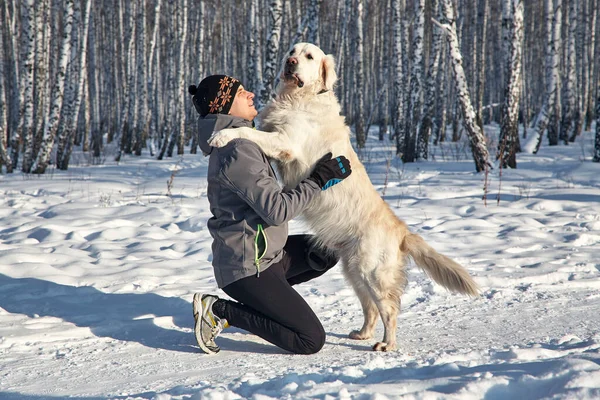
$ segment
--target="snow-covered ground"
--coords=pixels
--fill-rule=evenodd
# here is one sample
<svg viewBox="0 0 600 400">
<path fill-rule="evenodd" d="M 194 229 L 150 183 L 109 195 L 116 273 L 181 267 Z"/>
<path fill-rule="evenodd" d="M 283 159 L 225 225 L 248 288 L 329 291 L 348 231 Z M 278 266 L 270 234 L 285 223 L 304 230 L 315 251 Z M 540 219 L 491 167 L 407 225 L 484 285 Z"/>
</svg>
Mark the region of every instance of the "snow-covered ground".
<svg viewBox="0 0 600 400">
<path fill-rule="evenodd" d="M 128 156 L 117 166 L 109 155 L 103 165 L 90 166 L 81 154 L 67 172 L 50 171 L 44 176 L 0 175 L 0 399 L 53 399 L 67 397 L 132 399 L 272 399 L 592 399 L 600 397 L 600 164 L 590 162 L 592 135 L 589 131 L 573 145 L 549 148 L 545 142 L 538 155 L 520 154 L 518 169 L 490 172 L 487 201 L 482 200 L 485 175 L 473 173 L 474 165 L 463 144 L 433 148 L 434 161 L 403 165 L 393 158 L 393 147 L 370 138 L 362 157 L 373 182 L 394 211 L 433 246 L 466 266 L 484 290 L 477 300 L 450 294 L 412 266 L 399 320 L 398 351 L 384 354 L 371 351 L 373 341 L 359 342 L 348 339 L 346 334 L 362 324 L 362 310 L 351 289 L 345 284 L 339 265 L 320 279 L 296 287 L 321 318 L 328 336 L 322 352 L 309 356 L 290 355 L 244 331 L 230 328 L 217 340 L 223 351 L 213 357 L 202 354 L 194 343 L 191 303 L 193 293 L 217 291 L 211 265 L 210 236 L 204 225 L 210 215 L 206 194 L 206 159 L 191 154 L 162 161 Z M 306 231 L 300 222 L 291 223 L 292 234 Z"/>
</svg>

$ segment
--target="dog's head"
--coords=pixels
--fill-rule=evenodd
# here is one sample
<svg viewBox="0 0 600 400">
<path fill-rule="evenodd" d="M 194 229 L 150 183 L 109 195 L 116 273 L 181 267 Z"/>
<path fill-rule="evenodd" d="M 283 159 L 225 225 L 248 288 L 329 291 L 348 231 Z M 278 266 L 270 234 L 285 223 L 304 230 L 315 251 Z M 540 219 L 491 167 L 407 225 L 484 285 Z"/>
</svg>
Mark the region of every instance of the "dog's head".
<svg viewBox="0 0 600 400">
<path fill-rule="evenodd" d="M 332 90 L 337 78 L 335 67 L 334 59 L 332 55 L 327 55 L 318 47 L 309 43 L 297 43 L 283 59 L 278 93 L 293 93 L 297 91 L 316 93 L 324 91 Z"/>
</svg>

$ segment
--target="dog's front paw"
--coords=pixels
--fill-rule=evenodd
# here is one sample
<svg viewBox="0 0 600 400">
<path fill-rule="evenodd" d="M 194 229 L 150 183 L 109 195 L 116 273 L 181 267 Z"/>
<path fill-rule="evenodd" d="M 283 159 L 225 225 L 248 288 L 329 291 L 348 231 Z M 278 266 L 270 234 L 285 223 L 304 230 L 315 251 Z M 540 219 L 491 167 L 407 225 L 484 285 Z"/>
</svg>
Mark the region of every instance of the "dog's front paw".
<svg viewBox="0 0 600 400">
<path fill-rule="evenodd" d="M 208 140 L 208 144 L 213 147 L 219 147 L 217 148 L 223 147 L 232 140 L 238 137 L 235 133 L 235 129 L 225 129 L 220 131 L 214 132 Z"/>
<path fill-rule="evenodd" d="M 373 346 L 373 350 L 376 351 L 381 351 L 385 352 L 392 351 L 396 350 L 396 345 L 391 343 L 379 342 L 378 342 Z"/>
<path fill-rule="evenodd" d="M 371 338 L 373 336 L 366 333 L 362 333 L 362 331 L 361 331 L 354 330 L 349 333 L 349 338 L 356 340 L 366 340 Z"/>
</svg>

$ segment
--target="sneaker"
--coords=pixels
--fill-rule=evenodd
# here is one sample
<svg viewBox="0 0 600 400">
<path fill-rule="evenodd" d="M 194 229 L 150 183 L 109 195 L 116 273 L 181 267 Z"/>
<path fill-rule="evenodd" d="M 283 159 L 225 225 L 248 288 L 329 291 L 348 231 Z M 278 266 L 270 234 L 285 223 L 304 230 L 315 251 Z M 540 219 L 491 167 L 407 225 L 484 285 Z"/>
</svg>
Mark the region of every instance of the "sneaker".
<svg viewBox="0 0 600 400">
<path fill-rule="evenodd" d="M 207 354 L 215 354 L 221 350 L 214 340 L 224 328 L 228 327 L 227 320 L 220 318 L 213 314 L 212 310 L 212 306 L 219 298 L 213 295 L 196 293 L 193 299 L 193 313 L 195 321 L 194 333 L 200 348 Z"/>
</svg>

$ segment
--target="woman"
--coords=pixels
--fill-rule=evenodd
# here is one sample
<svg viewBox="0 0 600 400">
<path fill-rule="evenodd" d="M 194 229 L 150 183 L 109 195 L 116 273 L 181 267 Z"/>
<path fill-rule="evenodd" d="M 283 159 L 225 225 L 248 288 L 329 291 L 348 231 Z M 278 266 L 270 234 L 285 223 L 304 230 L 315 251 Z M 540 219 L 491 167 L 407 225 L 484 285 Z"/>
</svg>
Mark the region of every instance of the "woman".
<svg viewBox="0 0 600 400">
<path fill-rule="evenodd" d="M 310 307 L 291 286 L 320 276 L 337 263 L 337 256 L 312 246 L 309 235 L 288 236 L 287 222 L 300 214 L 319 193 L 349 176 L 351 171 L 348 161 L 343 155 L 332 159 L 330 152 L 318 162 L 310 176 L 293 189 L 282 189 L 266 156 L 255 143 L 244 139 L 235 139 L 222 148 L 212 148 L 207 142 L 212 133 L 226 128 L 251 127 L 257 114 L 253 101 L 254 94 L 244 89 L 239 80 L 225 75 L 213 75 L 204 79 L 198 87 L 192 85 L 188 88 L 199 115 L 199 140 L 202 151 L 210 157 L 207 176 L 210 208 L 213 215 L 206 224 L 212 236 L 213 266 L 217 284 L 226 294 L 237 301 L 224 300 L 210 294 L 195 294 L 193 302 L 196 338 L 201 349 L 210 354 L 221 350 L 214 340 L 222 330 L 231 325 L 251 332 L 284 349 L 297 354 L 314 354 L 324 346 L 325 332 L 319 320 Z"/>
</svg>

